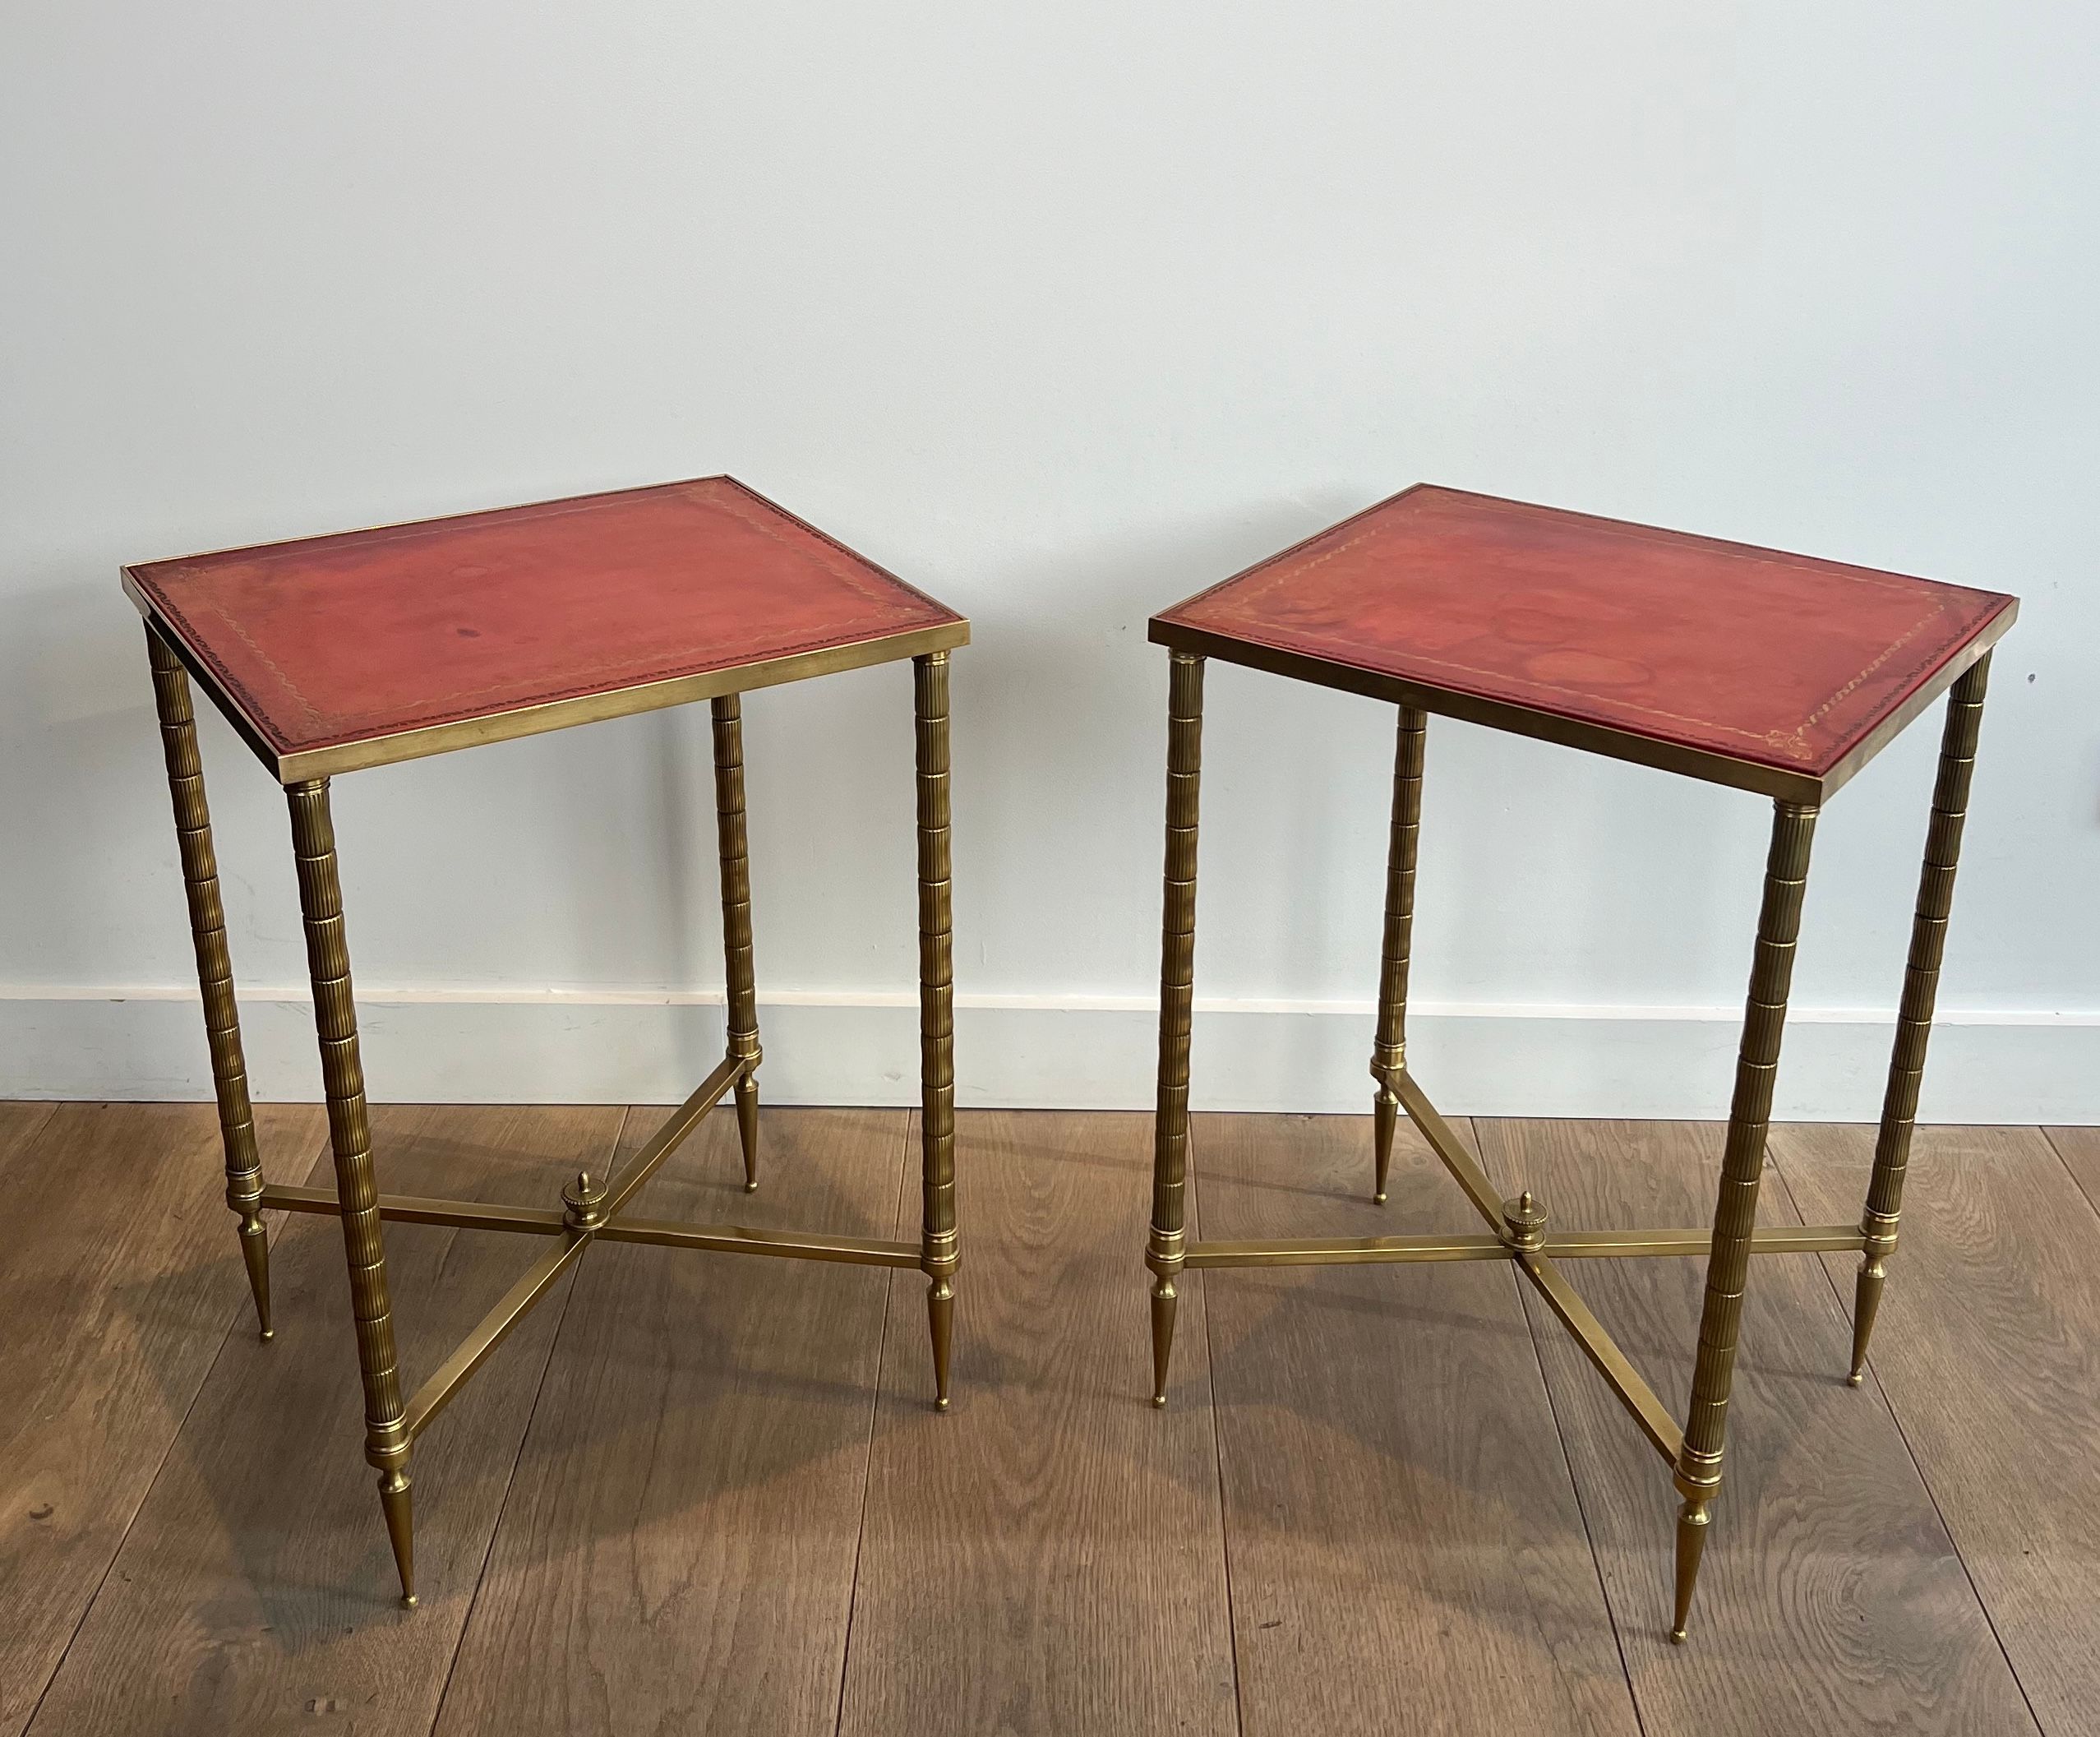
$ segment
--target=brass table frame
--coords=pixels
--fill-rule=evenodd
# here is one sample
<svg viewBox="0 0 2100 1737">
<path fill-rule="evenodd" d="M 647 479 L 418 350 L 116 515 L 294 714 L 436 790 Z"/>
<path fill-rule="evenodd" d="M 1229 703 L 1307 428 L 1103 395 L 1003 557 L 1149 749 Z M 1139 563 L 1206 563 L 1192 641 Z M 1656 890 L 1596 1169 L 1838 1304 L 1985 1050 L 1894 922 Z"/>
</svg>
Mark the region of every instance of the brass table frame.
<svg viewBox="0 0 2100 1737">
<path fill-rule="evenodd" d="M 1672 1472 L 1682 1503 L 1677 1528 L 1673 1642 L 1682 1642 L 1722 1470 L 1726 1421 L 1750 1256 L 1773 1253 L 1859 1250 L 1849 1384 L 1859 1385 L 1899 1226 L 1903 1190 L 1952 897 L 1992 644 L 2011 624 L 2010 609 L 1951 661 L 1862 746 L 1821 781 L 1740 763 L 1718 767 L 1638 742 L 1629 751 L 1592 727 L 1535 713 L 1491 716 L 1466 700 L 1168 623 L 1152 627 L 1170 654 L 1165 885 L 1153 1202 L 1148 1239 L 1155 1406 L 1165 1406 L 1180 1272 L 1187 1268 L 1476 1260 L 1511 1260 L 1572 1334 Z M 1672 1229 L 1549 1233 L 1547 1208 L 1530 1190 L 1502 1199 L 1465 1143 L 1436 1110 L 1407 1066 L 1404 1038 L 1427 709 L 1435 709 L 1772 795 L 1775 815 L 1715 1221 L 1710 1231 Z M 1482 1235 L 1189 1242 L 1184 1232 L 1201 730 L 1206 654 L 1394 701 L 1398 725 L 1376 1037 L 1373 1051 L 1374 1200 L 1382 1203 L 1398 1115 L 1403 1109 L 1489 1228 Z M 1821 802 L 1943 691 L 1949 700 L 1896 1035 L 1865 1208 L 1860 1224 L 1759 1229 L 1757 1197 L 1812 834 Z M 1691 1403 L 1682 1428 L 1570 1284 L 1558 1263 L 1569 1259 L 1698 1254 L 1709 1259 Z"/>
<path fill-rule="evenodd" d="M 185 649 L 127 576 L 127 589 L 145 615 L 147 643 L 198 968 L 225 1159 L 226 1184 L 263 1341 L 272 1338 L 267 1233 L 260 1213 L 270 1208 L 338 1216 L 344 1238 L 365 1403 L 367 1460 L 380 1472 L 379 1492 L 405 1605 L 416 1605 L 409 1460 L 413 1444 L 515 1325 L 597 1240 L 917 1269 L 926 1275 L 936 1409 L 947 1410 L 958 1241 L 954 1200 L 948 695 L 948 649 L 968 640 L 964 621 L 643 687 L 326 751 L 328 771 L 340 772 L 698 699 L 711 700 L 727 986 L 727 1056 L 622 1168 L 607 1179 L 582 1172 L 561 1193 L 559 1210 L 379 1193 L 372 1156 L 326 776 L 279 755 Z M 716 1104 L 733 1092 L 747 1191 L 758 1187 L 759 1045 L 754 975 L 739 691 L 911 655 L 914 667 L 923 1186 L 923 1234 L 914 1242 L 683 1223 L 631 1216 L 622 1210 Z M 286 789 L 309 959 L 336 1185 L 332 1190 L 265 1183 L 261 1176 L 190 687 L 191 670 Z M 405 1400 L 397 1363 L 381 1227 L 387 1221 L 490 1230 L 547 1238 L 552 1245 Z"/>
</svg>

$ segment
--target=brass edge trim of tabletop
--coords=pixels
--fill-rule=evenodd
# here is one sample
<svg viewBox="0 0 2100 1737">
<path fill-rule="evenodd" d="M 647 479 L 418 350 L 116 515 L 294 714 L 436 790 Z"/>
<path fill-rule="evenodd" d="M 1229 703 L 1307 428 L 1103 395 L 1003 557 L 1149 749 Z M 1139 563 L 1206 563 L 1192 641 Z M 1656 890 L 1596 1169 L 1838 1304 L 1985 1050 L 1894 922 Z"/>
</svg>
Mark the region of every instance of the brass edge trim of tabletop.
<svg viewBox="0 0 2100 1737">
<path fill-rule="evenodd" d="M 1825 800 L 1844 785 L 1923 713 L 1943 696 L 1960 677 L 1989 654 L 2014 624 L 2019 613 L 2019 598 L 2014 598 L 1936 672 L 1834 766 L 1823 779 Z"/>
<path fill-rule="evenodd" d="M 121 583 L 125 594 L 141 613 L 149 628 L 181 662 L 190 677 L 268 770 L 282 783 L 292 782 L 280 776 L 281 757 L 259 725 L 230 694 L 224 691 L 214 675 L 136 584 L 129 568 L 121 569 Z"/>
<path fill-rule="evenodd" d="M 150 626 L 168 645 L 219 710 L 279 782 L 285 785 L 705 700 L 958 648 L 969 644 L 970 624 L 965 617 L 720 670 L 703 672 L 326 746 L 287 753 L 279 750 L 141 588 L 128 566 L 121 570 L 122 589 Z"/>
<path fill-rule="evenodd" d="M 1304 681 L 1431 712 L 1525 737 L 1796 803 L 1820 804 L 1825 783 L 1822 778 L 1483 696 L 1407 681 L 1401 678 L 1155 618 L 1147 636 L 1156 644 Z"/>
<path fill-rule="evenodd" d="M 277 764 L 280 781 L 288 783 L 363 769 L 785 683 L 904 659 L 968 644 L 968 621 L 954 621 L 787 656 L 573 697 L 284 755 Z"/>
</svg>

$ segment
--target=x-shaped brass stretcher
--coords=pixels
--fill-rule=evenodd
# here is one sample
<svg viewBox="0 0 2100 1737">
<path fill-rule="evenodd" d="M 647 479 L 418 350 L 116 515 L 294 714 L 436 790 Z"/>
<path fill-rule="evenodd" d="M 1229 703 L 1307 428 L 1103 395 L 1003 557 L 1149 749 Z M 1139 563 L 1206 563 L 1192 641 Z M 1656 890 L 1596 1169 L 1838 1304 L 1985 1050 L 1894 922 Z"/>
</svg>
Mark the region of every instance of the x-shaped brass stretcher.
<svg viewBox="0 0 2100 1737">
<path fill-rule="evenodd" d="M 187 672 L 175 645 L 149 621 L 147 638 L 204 1002 L 226 1162 L 226 1200 L 234 1212 L 262 1338 L 272 1337 L 265 1209 L 335 1216 L 344 1228 L 365 1406 L 367 1460 L 380 1471 L 380 1494 L 405 1603 L 416 1603 L 408 1458 L 414 1441 L 538 1300 L 598 1240 L 919 1269 L 926 1274 L 937 1409 L 947 1409 L 958 1239 L 954 1208 L 953 1019 L 947 650 L 922 651 L 914 659 L 925 1230 L 918 1243 L 675 1222 L 626 1216 L 623 1209 L 724 1095 L 734 1092 L 747 1190 L 757 1187 L 759 1045 L 753 968 L 740 695 L 711 696 L 727 977 L 727 1056 L 625 1166 L 603 1182 L 584 1172 L 563 1192 L 559 1211 L 377 1192 L 326 778 L 296 778 L 286 785 L 310 964 L 337 1186 L 331 1190 L 265 1183 L 261 1176 Z M 386 1222 L 442 1225 L 548 1237 L 556 1245 L 531 1266 L 465 1338 L 404 1401 L 380 1227 Z"/>
<path fill-rule="evenodd" d="M 381 1194 L 376 1198 L 381 1221 L 492 1230 L 560 1239 L 560 1245 L 535 1262 L 405 1402 L 403 1423 L 411 1442 L 437 1416 L 470 1375 L 594 1240 L 911 1268 L 920 1268 L 922 1251 L 918 1243 L 758 1229 L 732 1225 L 699 1225 L 621 1215 L 621 1208 L 643 1187 L 722 1097 L 749 1076 L 753 1065 L 741 1057 L 727 1059 L 669 1117 L 624 1170 L 602 1182 L 584 1171 L 562 1194 L 564 1209 L 495 1206 L 449 1199 Z M 264 1184 L 261 1207 L 339 1216 L 342 1207 L 335 1190 Z"/>
<path fill-rule="evenodd" d="M 1507 1200 L 1408 1071 L 1403 1043 L 1427 714 L 1400 704 L 1382 963 L 1374 1051 L 1374 1199 L 1382 1203 L 1399 1112 L 1405 1112 L 1492 1231 L 1488 1235 L 1188 1242 L 1184 1231 L 1203 656 L 1179 649 L 1170 653 L 1167 826 L 1154 1200 L 1145 1263 L 1151 1271 L 1155 1405 L 1165 1405 L 1180 1273 L 1186 1268 L 1507 1259 L 1513 1261 L 1567 1328 L 1672 1471 L 1682 1501 L 1678 1527 L 1673 1641 L 1682 1642 L 1721 1471 L 1726 1421 L 1749 1259 L 1754 1254 L 1858 1250 L 1864 1257 L 1857 1282 L 1850 1385 L 1860 1384 L 1898 1223 L 1990 662 L 1987 649 L 1952 683 L 1894 1052 L 1866 1206 L 1860 1225 L 1758 1229 L 1757 1195 L 1817 804 L 1778 799 L 1713 1228 L 1547 1233 L 1548 1213 L 1529 1191 Z M 1707 1254 L 1705 1293 L 1689 1412 L 1681 1427 L 1560 1270 L 1562 1259 Z"/>
</svg>

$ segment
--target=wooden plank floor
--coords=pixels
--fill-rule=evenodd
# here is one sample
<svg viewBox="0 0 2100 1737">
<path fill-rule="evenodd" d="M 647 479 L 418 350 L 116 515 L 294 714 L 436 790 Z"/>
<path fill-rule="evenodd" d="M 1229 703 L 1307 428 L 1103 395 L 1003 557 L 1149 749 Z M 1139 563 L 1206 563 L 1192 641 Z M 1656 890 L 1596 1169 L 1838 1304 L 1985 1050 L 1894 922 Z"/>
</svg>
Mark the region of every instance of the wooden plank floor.
<svg viewBox="0 0 2100 1737">
<path fill-rule="evenodd" d="M 1535 1293 L 1525 1298 L 1648 1737 L 1753 1737 L 1775 1731 L 2032 1732 L 2020 1693 L 1890 1411 L 1878 1393 L 1846 1387 L 1850 1327 L 1813 1255 L 1757 1259 L 1750 1275 L 1728 1421 L 1728 1455 L 1692 1617 L 1693 1645 L 1673 1647 L 1666 1640 L 1676 1498 L 1665 1468 Z M 1501 1187 L 1531 1186 L 1568 1230 L 1636 1223 L 1694 1226 L 1710 1218 L 1724 1130 L 1717 1124 L 1483 1123 L 1485 1166 Z M 1570 1260 L 1563 1268 L 1676 1417 L 1685 1415 L 1703 1298 L 1703 1259 Z M 1781 1186 L 1772 1183 L 1759 1204 L 1763 1224 L 1798 1222 Z M 1833 1199 L 1819 1222 L 1844 1222 L 1859 1210 Z M 1863 1192 L 1864 1165 L 1845 1178 L 1844 1193 Z"/>
<path fill-rule="evenodd" d="M 627 1732 L 1599 1732 L 1636 1736 L 1843 1731 L 2090 1734 L 2100 1720 L 2100 1135 L 2089 1130 L 1922 1130 L 1867 1386 L 1843 1385 L 1853 1257 L 1769 1257 L 1754 1264 L 1724 1484 L 1688 1647 L 1664 1644 L 1673 1498 L 1666 1474 L 1555 1322 L 1501 1263 L 1203 1273 L 1186 1281 L 1169 1407 L 1148 1406 L 1142 1250 L 1148 1117 L 992 1112 L 962 1117 L 955 1407 L 933 1413 L 920 1276 L 625 1245 L 596 1248 L 481 1370 L 415 1454 L 421 1609 L 399 1610 L 361 1435 L 339 1236 L 317 1217 L 275 1227 L 276 1342 L 256 1342 L 207 1106 L 0 1104 L 0 1186 L 12 1206 L 0 1315 L 0 1734 Z M 1368 1204 L 1368 1118 L 1204 1117 L 1197 1125 L 1191 1220 L 1212 1237 L 1470 1229 L 1458 1194 L 1405 1130 L 1386 1208 Z M 719 1111 L 650 1187 L 651 1214 L 908 1237 L 917 1212 L 914 1121 L 903 1111 L 768 1111 L 763 1190 L 743 1194 L 729 1113 Z M 1473 1130 L 1498 1184 L 1535 1187 L 1564 1226 L 1705 1222 L 1719 1139 L 1710 1125 L 1481 1122 Z M 375 1111 L 378 1162 L 392 1187 L 537 1204 L 653 1125 L 646 1110 L 456 1107 Z M 536 1240 L 390 1226 L 389 1259 L 408 1380 L 432 1367 L 540 1249 Z M 1572 1277 L 1673 1407 L 1687 1387 L 1701 1262 L 1572 1263 Z M 1872 1132 L 1786 1126 L 1774 1130 L 1762 1222 L 1844 1221 L 1857 1213 Z M 325 1125 L 315 1109 L 284 1106 L 258 1119 L 271 1176 L 326 1178 Z"/>
<path fill-rule="evenodd" d="M 1183 1301 L 1175 1402 L 1164 1416 L 1150 1407 L 1142 1241 L 1149 1203 L 1149 1116 L 983 1113 L 958 1117 L 957 1170 L 963 1266 L 958 1277 L 953 1409 L 934 1413 L 922 1277 L 900 1272 L 893 1281 L 840 1730 L 864 1737 L 896 1734 L 1226 1732 L 1233 1730 L 1233 1672 L 1201 1299 Z M 916 1186 L 904 1190 L 898 1235 L 914 1235 L 921 1201 Z"/>
<path fill-rule="evenodd" d="M 2094 1596 L 2100 1570 L 2100 1218 L 2062 1161 L 2071 1144 L 2026 1129 L 1921 1130 L 1913 1153 L 1898 1247 L 1872 1344 L 1872 1367 L 2037 1717 L 2047 1730 L 2100 1730 L 2100 1600 Z M 1820 1217 L 1840 1199 L 1872 1157 L 1869 1130 L 1836 1128 L 1775 1130 L 1772 1149 L 1802 1212 Z M 1832 1287 L 1849 1300 L 1854 1263 L 1830 1262 Z"/>
<path fill-rule="evenodd" d="M 608 1244 L 584 1260 L 445 1705 L 441 1731 L 561 1736 L 662 1730 L 828 1730 L 836 1716 L 864 1494 L 888 1276 L 875 1268 L 694 1254 Z M 732 1116 L 719 1114 L 674 1155 L 644 1196 L 648 1216 L 886 1237 L 894 1220 L 907 1117 L 892 1112 L 838 1110 L 768 1116 L 760 1192 L 746 1195 Z M 625 1144 L 645 1140 L 665 1112 L 636 1111 Z"/>
<path fill-rule="evenodd" d="M 1302 1730 L 1444 1732 L 1485 1725 L 1548 1736 L 1638 1732 L 1608 1610 L 1511 1268 L 1499 1263 L 1253 1269 L 1206 1273 L 1244 1731 L 1266 1736 Z M 1480 1221 L 1419 1138 L 1403 1125 L 1383 1208 L 1372 1204 L 1368 1120 L 1342 1117 L 1205 1116 L 1191 1134 L 1206 1235 L 1222 1238 L 1374 1236 L 1409 1231 L 1472 1232 Z"/>
</svg>

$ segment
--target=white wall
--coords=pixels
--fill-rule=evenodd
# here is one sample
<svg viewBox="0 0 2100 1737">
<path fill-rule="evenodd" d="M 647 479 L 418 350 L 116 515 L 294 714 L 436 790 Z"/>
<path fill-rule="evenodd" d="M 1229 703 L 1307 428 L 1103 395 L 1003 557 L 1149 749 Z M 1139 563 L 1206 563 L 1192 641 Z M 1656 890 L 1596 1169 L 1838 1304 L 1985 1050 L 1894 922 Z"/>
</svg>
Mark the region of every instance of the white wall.
<svg viewBox="0 0 2100 1737">
<path fill-rule="evenodd" d="M 1927 1111 L 1988 1119 L 2100 1118 L 2100 581 L 2096 581 L 2100 10 L 2084 4 L 1267 3 L 407 5 L 16 3 L 0 27 L 0 1093 L 178 1094 L 206 1086 L 181 895 L 137 626 L 114 580 L 120 561 L 728 469 L 972 615 L 977 640 L 955 667 L 956 922 L 966 1102 L 1145 1102 L 1156 954 L 1165 658 L 1143 640 L 1149 612 L 1414 479 L 1427 478 L 2020 593 L 2024 618 L 1998 658 Z M 611 1097 L 681 1092 L 717 1044 L 715 884 L 704 714 L 635 719 L 344 779 L 336 805 L 375 1096 Z M 1432 728 L 1415 976 L 1424 1075 L 1452 1109 L 1710 1113 L 1724 1103 L 1768 812 L 1761 801 L 1439 721 Z M 1197 1087 L 1208 1102 L 1364 1107 L 1392 718 L 1374 705 L 1221 667 L 1210 684 Z M 747 707 L 758 949 L 775 1096 L 897 1099 L 912 1092 L 908 677 L 895 667 L 753 696 Z M 1808 903 L 1783 1108 L 1867 1116 L 1900 971 L 1937 727 L 1924 723 L 1848 789 L 1825 819 Z M 215 718 L 204 730 L 237 968 L 258 994 L 251 1043 L 265 1093 L 317 1093 L 296 993 L 304 971 L 280 798 Z"/>
</svg>

